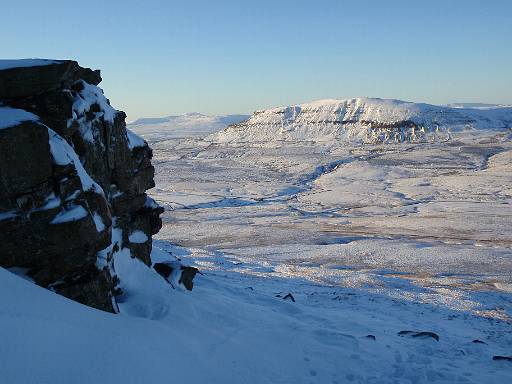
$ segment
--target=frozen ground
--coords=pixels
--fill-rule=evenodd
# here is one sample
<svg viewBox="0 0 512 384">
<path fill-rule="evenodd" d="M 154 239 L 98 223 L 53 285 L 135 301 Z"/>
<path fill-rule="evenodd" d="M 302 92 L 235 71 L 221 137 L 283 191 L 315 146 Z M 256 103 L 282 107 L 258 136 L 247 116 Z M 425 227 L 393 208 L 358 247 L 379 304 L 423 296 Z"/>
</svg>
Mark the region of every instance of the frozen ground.
<svg viewBox="0 0 512 384">
<path fill-rule="evenodd" d="M 155 262 L 169 259 L 169 253 L 200 269 L 193 292 L 174 289 L 150 269 L 121 251 L 116 257 L 115 268 L 121 278 L 124 295 L 119 300 L 121 315 L 112 315 L 81 306 L 0 269 L 0 381 L 20 383 L 150 383 L 173 382 L 196 383 L 507 383 L 512 381 L 512 322 L 512 148 L 510 130 L 457 132 L 449 142 L 379 145 L 305 141 L 221 142 L 199 137 L 157 136 L 153 142 L 157 186 L 150 194 L 166 207 L 163 228 L 157 237 L 152 257 Z"/>
<path fill-rule="evenodd" d="M 191 252 L 190 261 L 203 270 L 210 270 L 226 279 L 249 279 L 252 288 L 299 295 L 302 305 L 310 304 L 310 295 L 317 297 L 353 293 L 357 298 L 353 307 L 344 298 L 334 310 L 328 300 L 318 299 L 315 310 L 328 333 L 337 313 L 356 319 L 362 327 L 369 321 L 368 312 L 386 313 L 387 318 L 377 328 L 396 335 L 388 326 L 400 324 L 400 328 L 426 331 L 437 330 L 447 337 L 453 333 L 454 318 L 461 319 L 454 328 L 472 334 L 477 331 L 496 335 L 495 347 L 512 356 L 510 325 L 512 313 L 512 148 L 510 130 L 458 131 L 449 141 L 436 143 L 363 145 L 345 143 L 290 141 L 217 142 L 214 137 L 160 141 L 154 144 L 157 187 L 152 191 L 153 197 L 166 206 L 164 227 L 156 238 L 186 247 Z M 445 370 L 453 377 L 436 377 L 447 382 L 465 381 L 480 382 L 475 377 L 461 376 L 461 367 L 452 362 L 466 360 L 469 353 L 460 338 Z M 437 366 L 431 361 L 424 365 L 416 377 L 401 378 L 395 382 L 435 382 L 426 372 Z M 512 368 L 510 364 L 494 371 L 482 381 L 500 383 L 499 371 L 512 380 Z M 386 378 L 374 382 L 394 382 L 390 372 L 393 362 L 387 362 Z M 479 354 L 481 360 L 491 364 L 488 353 Z M 375 358 L 365 355 L 361 360 L 375 364 Z M 339 333 L 347 328 L 339 322 Z M 312 382 L 327 382 L 313 377 Z M 380 303 L 372 308 L 374 299 Z"/>
<path fill-rule="evenodd" d="M 151 270 L 129 256 L 116 261 L 116 269 L 124 276 L 121 315 L 113 315 L 85 307 L 34 285 L 0 268 L 0 334 L 1 378 L 4 383 L 159 383 L 163 382 L 202 383 L 470 383 L 507 383 L 511 376 L 511 362 L 492 360 L 493 356 L 507 356 L 512 338 L 508 323 L 430 304 L 423 304 L 401 297 L 390 297 L 387 293 L 314 283 L 299 276 L 271 273 L 260 266 L 260 274 L 246 272 L 246 268 L 257 269 L 257 264 L 243 263 L 216 252 L 175 247 L 166 242 L 157 242 L 153 259 L 166 258 L 168 250 L 185 261 L 203 266 L 204 276 L 198 276 L 193 293 L 174 290 Z M 427 335 L 416 337 L 401 331 L 434 331 L 439 340 Z M 421 292 L 403 279 L 394 289 L 398 292 L 404 289 Z M 282 298 L 291 292 L 295 301 Z"/>
<path fill-rule="evenodd" d="M 244 262 L 260 264 L 269 270 L 338 286 L 364 286 L 376 277 L 399 277 L 428 290 L 422 300 L 442 302 L 449 306 L 509 319 L 509 295 L 512 291 L 511 227 L 512 223 L 512 147 L 509 133 L 505 131 L 471 132 L 459 133 L 452 141 L 444 143 L 366 145 L 337 145 L 321 143 L 281 142 L 225 144 L 202 140 L 172 140 L 155 143 L 156 187 L 151 195 L 168 208 L 164 216 L 165 225 L 158 237 L 186 247 L 193 247 L 221 253 Z M 503 304 L 481 302 L 472 297 L 475 290 L 484 290 Z"/>
<path fill-rule="evenodd" d="M 136 132 L 147 140 L 155 141 L 173 138 L 175 139 L 189 137 L 200 136 L 214 133 L 225 128 L 227 125 L 240 122 L 248 118 L 248 115 L 228 115 L 212 116 L 199 113 L 188 113 L 180 115 L 162 117 L 160 118 L 141 118 L 134 121 L 127 126 Z"/>
</svg>

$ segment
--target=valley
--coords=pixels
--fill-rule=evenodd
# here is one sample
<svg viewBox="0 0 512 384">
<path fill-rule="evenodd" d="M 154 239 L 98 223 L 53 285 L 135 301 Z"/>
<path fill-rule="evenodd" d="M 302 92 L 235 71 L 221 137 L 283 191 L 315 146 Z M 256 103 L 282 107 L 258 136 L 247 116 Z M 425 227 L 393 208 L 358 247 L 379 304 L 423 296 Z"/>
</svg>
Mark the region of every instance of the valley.
<svg viewBox="0 0 512 384">
<path fill-rule="evenodd" d="M 313 281 L 323 281 L 337 286 L 350 285 L 356 275 L 378 279 L 384 276 L 402 276 L 425 288 L 440 285 L 439 299 L 453 301 L 450 305 L 458 306 L 475 287 L 482 287 L 495 294 L 512 289 L 510 272 L 512 268 L 510 250 L 512 239 L 508 229 L 512 222 L 509 186 L 512 180 L 512 148 L 507 133 L 461 134 L 457 142 L 429 144 L 340 145 L 320 143 L 282 142 L 260 143 L 248 146 L 210 142 L 206 139 L 154 142 L 157 186 L 151 196 L 165 206 L 164 226 L 157 238 L 171 241 L 182 246 L 220 252 L 235 260 L 261 264 L 271 264 Z M 509 317 L 491 306 L 486 311 Z M 482 303 L 475 303 L 474 311 L 482 311 Z"/>
</svg>

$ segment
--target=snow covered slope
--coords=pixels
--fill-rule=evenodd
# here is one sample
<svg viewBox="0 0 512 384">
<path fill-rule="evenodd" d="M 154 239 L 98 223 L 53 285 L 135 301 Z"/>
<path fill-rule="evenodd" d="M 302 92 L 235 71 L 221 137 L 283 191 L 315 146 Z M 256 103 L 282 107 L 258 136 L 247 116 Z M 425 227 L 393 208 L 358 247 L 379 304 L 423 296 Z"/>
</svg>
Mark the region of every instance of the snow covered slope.
<svg viewBox="0 0 512 384">
<path fill-rule="evenodd" d="M 161 242 L 157 244 L 189 261 L 195 260 L 203 266 L 204 276 L 200 276 L 193 292 L 175 290 L 142 262 L 129 256 L 117 259 L 117 268 L 129 270 L 132 278 L 124 280 L 120 315 L 113 315 L 84 306 L 55 294 L 0 268 L 0 382 L 21 384 L 108 383 L 223 383 L 433 383 L 506 383 L 510 381 L 510 362 L 497 360 L 492 356 L 508 356 L 511 337 L 507 323 L 471 316 L 464 312 L 445 309 L 435 305 L 415 305 L 406 300 L 360 290 L 315 284 L 286 273 L 264 273 L 260 276 L 243 273 L 251 264 L 241 263 L 222 253 L 183 249 Z M 413 288 L 403 280 L 398 286 Z M 163 248 L 156 251 L 168 256 Z M 284 299 L 289 292 L 294 298 Z"/>
<path fill-rule="evenodd" d="M 389 99 L 363 98 L 342 100 L 328 99 L 297 105 L 257 111 L 246 121 L 231 126 L 214 136 L 214 140 L 227 142 L 281 140 L 292 141 L 329 141 L 333 139 L 368 142 L 403 142 L 442 141 L 450 138 L 450 132 L 468 129 L 500 129 L 512 127 L 512 107 L 467 108 L 440 106 Z"/>
<path fill-rule="evenodd" d="M 231 124 L 238 123 L 248 118 L 248 115 L 232 115 L 210 116 L 197 113 L 189 113 L 181 115 L 158 118 L 141 118 L 129 124 L 128 127 L 143 137 L 147 140 L 158 141 L 173 138 L 178 138 L 198 136 L 209 134 L 222 130 Z"/>
</svg>

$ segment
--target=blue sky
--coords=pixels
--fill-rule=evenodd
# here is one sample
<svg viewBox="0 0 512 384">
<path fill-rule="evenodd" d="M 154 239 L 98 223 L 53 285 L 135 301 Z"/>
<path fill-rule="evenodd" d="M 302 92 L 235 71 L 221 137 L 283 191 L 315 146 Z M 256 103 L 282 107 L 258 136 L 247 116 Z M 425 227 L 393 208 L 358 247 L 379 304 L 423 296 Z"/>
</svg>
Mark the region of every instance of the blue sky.
<svg viewBox="0 0 512 384">
<path fill-rule="evenodd" d="M 512 103 L 512 1 L 433 0 L 425 1 L 341 1 L 299 1 L 151 1 L 47 1 L 25 0 L 16 2 L 6 1 L 0 14 L 0 54 L 2 58 L 42 57 L 75 59 L 85 66 L 101 69 L 104 80 L 101 85 L 114 106 L 127 112 L 129 120 L 144 116 L 161 116 L 195 111 L 214 114 L 249 113 L 256 109 L 297 103 L 323 98 L 345 98 L 361 96 L 393 98 L 434 103 L 465 102 Z"/>
</svg>

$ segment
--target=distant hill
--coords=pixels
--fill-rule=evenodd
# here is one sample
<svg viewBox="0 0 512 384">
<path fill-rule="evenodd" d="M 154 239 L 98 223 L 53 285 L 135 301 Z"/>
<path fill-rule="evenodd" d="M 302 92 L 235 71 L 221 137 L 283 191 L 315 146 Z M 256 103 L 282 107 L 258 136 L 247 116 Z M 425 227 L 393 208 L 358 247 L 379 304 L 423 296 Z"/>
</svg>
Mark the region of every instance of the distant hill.
<svg viewBox="0 0 512 384">
<path fill-rule="evenodd" d="M 462 108 L 481 109 L 490 109 L 503 108 L 512 107 L 512 105 L 502 104 L 477 103 L 449 103 L 451 104 L 446 104 L 447 107 L 456 108 Z"/>
<path fill-rule="evenodd" d="M 469 129 L 504 129 L 512 127 L 512 107 L 506 106 L 481 105 L 477 108 L 463 108 L 461 103 L 456 106 L 440 106 L 389 99 L 365 98 L 342 100 L 331 99 L 290 106 L 257 111 L 248 119 L 240 123 L 235 124 L 212 136 L 212 139 L 222 141 L 269 141 L 273 140 L 300 141 L 319 140 L 323 141 L 338 140 L 360 141 L 369 143 L 382 142 L 415 142 L 450 139 L 451 132 Z"/>
<path fill-rule="evenodd" d="M 221 130 L 232 124 L 241 122 L 249 117 L 249 115 L 236 115 L 238 114 L 229 115 L 211 116 L 198 113 L 187 113 L 187 114 L 157 118 L 141 118 L 129 124 L 128 127 L 146 139 L 152 141 L 157 141 L 174 138 L 196 137 L 213 133 Z"/>
</svg>

